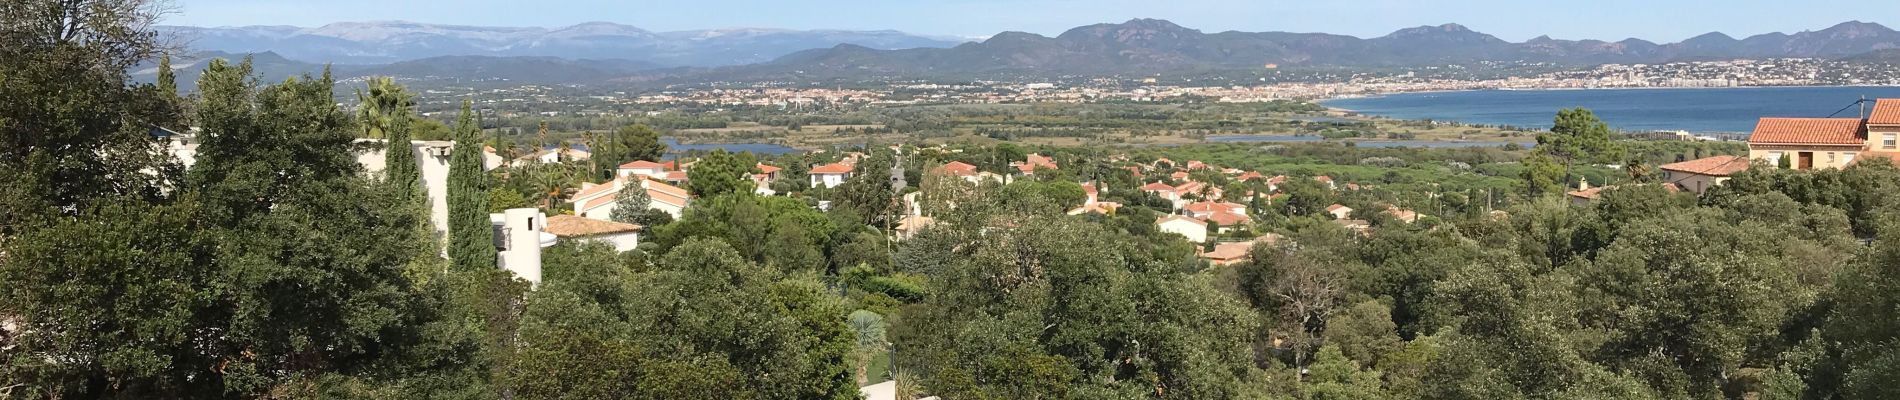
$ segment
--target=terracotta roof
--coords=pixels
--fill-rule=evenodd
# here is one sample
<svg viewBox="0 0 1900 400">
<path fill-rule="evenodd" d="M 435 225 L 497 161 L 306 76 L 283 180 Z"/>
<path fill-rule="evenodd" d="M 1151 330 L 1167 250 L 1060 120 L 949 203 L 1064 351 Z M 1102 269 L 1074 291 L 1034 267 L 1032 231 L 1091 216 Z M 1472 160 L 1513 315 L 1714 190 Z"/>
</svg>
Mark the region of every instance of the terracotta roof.
<svg viewBox="0 0 1900 400">
<path fill-rule="evenodd" d="M 767 174 L 772 174 L 777 172 L 781 170 L 782 168 L 770 165 L 760 163 L 756 166 L 760 173 Z"/>
<path fill-rule="evenodd" d="M 1749 140 L 1750 144 L 1806 144 L 1829 145 L 1862 145 L 1866 142 L 1863 138 L 1861 120 L 1853 118 L 1761 118 Z"/>
<path fill-rule="evenodd" d="M 1340 204 L 1333 204 L 1328 206 L 1325 210 L 1328 212 L 1332 212 L 1337 211 L 1343 209 L 1348 210 L 1352 210 L 1348 207 Z"/>
<path fill-rule="evenodd" d="M 1176 180 L 1180 180 L 1188 178 L 1190 175 L 1188 172 L 1182 171 L 1171 173 L 1170 178 Z"/>
<path fill-rule="evenodd" d="M 1069 215 L 1078 215 L 1086 213 L 1109 214 L 1122 207 L 1121 203 L 1113 202 L 1095 202 L 1097 203 L 1086 204 L 1080 207 L 1071 210 L 1066 213 Z"/>
<path fill-rule="evenodd" d="M 973 165 L 957 161 L 953 161 L 943 165 L 939 169 L 945 173 L 956 176 L 972 176 L 977 174 L 977 167 Z"/>
<path fill-rule="evenodd" d="M 1668 171 L 1710 176 L 1728 176 L 1747 169 L 1749 165 L 1749 158 L 1741 156 L 1723 155 L 1676 163 L 1661 165 L 1660 169 Z"/>
<path fill-rule="evenodd" d="M 665 170 L 666 168 L 664 164 L 643 160 L 638 160 L 630 162 L 621 165 L 617 168 L 624 169 L 654 169 Z"/>
<path fill-rule="evenodd" d="M 618 184 L 623 183 L 626 178 L 617 178 L 605 183 L 590 186 L 581 190 L 570 197 L 570 202 L 577 200 L 584 200 L 596 195 L 616 191 L 618 190 Z"/>
<path fill-rule="evenodd" d="M 1900 99 L 1878 99 L 1869 117 L 1867 122 L 1871 124 L 1888 125 L 1900 125 Z"/>
<path fill-rule="evenodd" d="M 1216 212 L 1205 218 L 1209 222 L 1218 223 L 1223 226 L 1235 226 L 1250 223 L 1251 219 L 1248 216 L 1231 212 Z"/>
<path fill-rule="evenodd" d="M 639 232 L 643 228 L 638 225 L 593 219 L 572 215 L 555 215 L 547 217 L 547 224 L 543 231 L 559 237 L 579 237 L 634 232 Z"/>
<path fill-rule="evenodd" d="M 1249 171 L 1234 178 L 1239 181 L 1247 181 L 1253 179 L 1264 179 L 1265 176 L 1257 172 Z"/>
<path fill-rule="evenodd" d="M 1051 157 L 1043 156 L 1039 154 L 1029 154 L 1026 158 L 1026 164 L 1044 167 L 1051 169 L 1057 169 L 1057 165 Z"/>
<path fill-rule="evenodd" d="M 1089 182 L 1081 185 L 1086 194 L 1090 195 L 1094 195 L 1100 193 L 1094 182 Z"/>
<path fill-rule="evenodd" d="M 589 200 L 577 207 L 575 211 L 583 213 L 590 210 L 616 202 L 618 194 L 617 193 L 612 195 L 604 196 Z"/>
<path fill-rule="evenodd" d="M 667 181 L 678 182 L 686 182 L 689 178 L 687 171 L 669 171 L 663 176 Z"/>
<path fill-rule="evenodd" d="M 1171 192 L 1175 190 L 1175 188 L 1166 184 L 1158 182 L 1154 182 L 1143 186 L 1141 190 L 1152 192 Z"/>
<path fill-rule="evenodd" d="M 1157 218 L 1156 224 L 1159 225 L 1178 220 L 1190 222 L 1196 225 L 1206 226 L 1205 222 L 1184 216 L 1178 215 L 1172 215 L 1168 216 Z"/>
<path fill-rule="evenodd" d="M 1208 186 L 1204 183 L 1200 182 L 1194 182 L 1190 181 L 1174 188 L 1175 191 L 1183 193 L 1188 193 L 1199 192 L 1203 187 Z"/>
<path fill-rule="evenodd" d="M 1607 188 L 1604 187 L 1594 187 L 1586 189 L 1567 192 L 1567 195 L 1578 198 L 1590 200 L 1594 200 L 1598 198 L 1601 192 Z"/>
<path fill-rule="evenodd" d="M 1202 201 L 1188 204 L 1183 208 L 1192 212 L 1212 212 L 1216 213 L 1223 212 L 1231 212 L 1236 209 L 1244 208 L 1244 206 L 1236 203 L 1226 202 Z"/>
<path fill-rule="evenodd" d="M 835 164 L 830 164 L 813 167 L 810 171 L 811 174 L 845 174 L 853 172 L 853 166 L 840 163 L 833 163 Z"/>
<path fill-rule="evenodd" d="M 1329 176 L 1317 176 L 1313 179 L 1320 182 L 1332 182 L 1333 180 L 1334 179 Z"/>
</svg>

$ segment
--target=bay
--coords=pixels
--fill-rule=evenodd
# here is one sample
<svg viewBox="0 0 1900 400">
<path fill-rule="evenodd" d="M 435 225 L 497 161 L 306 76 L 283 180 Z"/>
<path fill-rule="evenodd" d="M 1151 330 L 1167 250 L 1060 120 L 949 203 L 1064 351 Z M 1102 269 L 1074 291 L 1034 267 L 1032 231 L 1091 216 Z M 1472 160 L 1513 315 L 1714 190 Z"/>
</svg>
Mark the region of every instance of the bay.
<svg viewBox="0 0 1900 400">
<path fill-rule="evenodd" d="M 1410 93 L 1323 101 L 1323 105 L 1371 115 L 1403 119 L 1427 119 L 1489 125 L 1505 125 L 1537 129 L 1549 128 L 1557 110 L 1576 107 L 1589 108 L 1612 127 L 1628 131 L 1687 131 L 1701 133 L 1744 133 L 1752 131 L 1760 117 L 1826 117 L 1845 108 L 1838 116 L 1856 117 L 1860 113 L 1851 106 L 1861 98 L 1900 98 L 1900 87 L 1764 87 L 1756 88 L 1590 89 L 1574 90 L 1500 90 Z"/>
</svg>

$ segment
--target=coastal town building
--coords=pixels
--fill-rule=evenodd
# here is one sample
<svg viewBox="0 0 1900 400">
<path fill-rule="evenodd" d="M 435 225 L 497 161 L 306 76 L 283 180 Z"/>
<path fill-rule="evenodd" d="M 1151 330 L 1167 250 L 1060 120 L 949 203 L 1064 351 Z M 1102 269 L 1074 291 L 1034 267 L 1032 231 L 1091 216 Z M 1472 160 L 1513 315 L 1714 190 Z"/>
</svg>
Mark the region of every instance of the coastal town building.
<svg viewBox="0 0 1900 400">
<path fill-rule="evenodd" d="M 1161 232 L 1180 234 L 1192 243 L 1205 243 L 1207 239 L 1207 224 L 1199 220 L 1179 215 L 1171 215 L 1157 219 L 1156 224 Z"/>
</svg>

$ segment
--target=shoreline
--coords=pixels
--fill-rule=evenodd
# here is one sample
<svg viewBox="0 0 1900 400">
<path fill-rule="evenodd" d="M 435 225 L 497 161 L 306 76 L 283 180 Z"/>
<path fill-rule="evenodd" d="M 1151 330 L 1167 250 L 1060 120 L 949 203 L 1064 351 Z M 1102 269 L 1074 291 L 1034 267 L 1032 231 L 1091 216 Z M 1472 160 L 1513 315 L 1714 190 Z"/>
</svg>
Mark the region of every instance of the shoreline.
<svg viewBox="0 0 1900 400">
<path fill-rule="evenodd" d="M 1361 118 L 1401 121 L 1426 120 L 1444 121 L 1467 125 L 1498 125 L 1500 124 L 1472 121 L 1466 118 L 1447 116 L 1408 118 L 1379 114 L 1336 105 L 1336 101 L 1344 100 L 1377 99 L 1416 94 L 1421 95 L 1479 92 L 1574 92 L 1597 91 L 1676 91 L 1685 90 L 1726 91 L 1749 91 L 1783 89 L 1845 89 L 1900 90 L 1900 85 L 1766 85 L 1760 86 L 1695 87 L 1689 86 L 1643 87 L 1559 88 L 1490 88 L 1405 91 L 1331 97 L 1311 101 L 1325 109 L 1324 113 L 1351 115 Z M 1746 135 L 1750 130 L 1708 129 L 1698 129 L 1677 127 L 1663 128 L 1639 128 L 1629 129 L 1612 127 L 1623 132 L 1687 132 L 1697 134 L 1729 135 L 1736 134 Z M 1878 96 L 1865 96 L 1870 100 Z"/>
</svg>

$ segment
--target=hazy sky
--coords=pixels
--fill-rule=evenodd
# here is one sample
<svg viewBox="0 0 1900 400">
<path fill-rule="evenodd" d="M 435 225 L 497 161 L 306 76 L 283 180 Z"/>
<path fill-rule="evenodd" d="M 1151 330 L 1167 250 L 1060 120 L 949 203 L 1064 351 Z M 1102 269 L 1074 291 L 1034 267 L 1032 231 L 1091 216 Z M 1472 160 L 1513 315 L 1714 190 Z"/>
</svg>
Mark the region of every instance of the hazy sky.
<svg viewBox="0 0 1900 400">
<path fill-rule="evenodd" d="M 1054 35 L 1074 26 L 1144 17 L 1165 19 L 1204 31 L 1280 31 L 1337 33 L 1365 37 L 1380 36 L 1400 28 L 1454 22 L 1516 42 L 1546 34 L 1562 39 L 1619 39 L 1633 37 L 1668 43 L 1715 30 L 1739 37 L 1774 31 L 1818 30 L 1852 19 L 1900 26 L 1900 1 L 1889 0 L 1836 3 L 1784 0 L 1114 0 L 574 0 L 171 0 L 180 9 L 165 24 L 209 26 L 250 25 L 314 26 L 337 21 L 401 20 L 432 23 L 498 26 L 562 26 L 591 21 L 617 22 L 657 31 L 742 27 L 810 29 L 892 29 L 923 34 L 976 37 L 1008 30 Z"/>
</svg>

